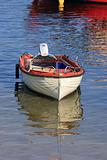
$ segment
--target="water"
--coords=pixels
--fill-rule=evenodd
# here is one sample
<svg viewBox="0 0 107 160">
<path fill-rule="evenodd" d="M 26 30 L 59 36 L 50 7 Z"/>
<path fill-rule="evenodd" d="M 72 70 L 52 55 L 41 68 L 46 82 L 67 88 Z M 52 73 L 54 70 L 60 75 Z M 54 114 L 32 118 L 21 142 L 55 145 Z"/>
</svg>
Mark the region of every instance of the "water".
<svg viewBox="0 0 107 160">
<path fill-rule="evenodd" d="M 87 4 L 67 4 L 63 7 L 54 2 L 47 2 L 44 4 L 43 0 L 37 6 L 37 1 L 33 2 L 30 0 L 17 1 L 13 0 L 8 1 L 2 0 L 0 2 L 0 79 L 0 160 L 45 160 L 71 160 L 69 159 L 78 160 L 107 160 L 107 137 L 106 139 L 107 131 L 107 50 L 107 5 Z M 34 54 L 38 51 L 38 47 L 40 42 L 48 42 L 50 53 L 60 54 L 66 54 L 75 59 L 78 55 L 80 63 L 84 66 L 86 71 L 81 85 L 81 89 L 75 92 L 62 100 L 59 104 L 56 100 L 31 92 L 21 83 L 19 91 L 15 93 L 15 65 L 18 61 L 18 57 L 24 52 L 30 52 Z"/>
</svg>

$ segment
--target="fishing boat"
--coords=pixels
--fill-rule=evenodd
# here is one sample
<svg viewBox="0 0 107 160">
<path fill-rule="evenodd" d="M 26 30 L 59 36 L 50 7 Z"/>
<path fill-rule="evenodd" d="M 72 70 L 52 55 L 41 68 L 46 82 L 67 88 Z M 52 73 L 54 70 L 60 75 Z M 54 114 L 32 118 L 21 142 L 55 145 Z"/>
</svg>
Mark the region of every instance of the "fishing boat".
<svg viewBox="0 0 107 160">
<path fill-rule="evenodd" d="M 48 53 L 48 46 L 46 43 L 42 43 L 41 45 L 40 43 L 40 52 L 35 56 L 31 54 L 27 53 L 22 54 L 19 59 L 19 67 L 22 73 L 23 80 L 27 87 L 34 91 L 38 92 L 45 95 L 52 97 L 58 100 L 60 100 L 64 97 L 76 90 L 80 84 L 81 81 L 84 73 L 84 69 L 76 62 L 72 61 L 74 60 L 69 59 L 69 57 L 65 55 L 55 55 L 57 56 Z"/>
</svg>

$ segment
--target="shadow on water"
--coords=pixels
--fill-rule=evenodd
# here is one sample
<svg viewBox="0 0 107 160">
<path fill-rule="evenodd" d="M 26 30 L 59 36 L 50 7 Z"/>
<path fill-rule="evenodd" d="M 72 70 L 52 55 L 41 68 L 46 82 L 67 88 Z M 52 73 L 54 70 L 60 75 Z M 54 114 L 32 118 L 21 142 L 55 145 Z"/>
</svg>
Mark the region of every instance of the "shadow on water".
<svg viewBox="0 0 107 160">
<path fill-rule="evenodd" d="M 82 119 L 83 114 L 83 110 L 81 106 L 80 99 L 80 89 L 77 90 L 73 93 L 69 95 L 63 99 L 59 102 L 57 100 L 35 93 L 31 91 L 23 84 L 24 85 L 20 85 L 20 89 L 16 93 L 17 98 L 20 103 L 20 111 L 24 113 L 27 117 L 30 122 L 30 126 L 34 128 L 45 129 L 41 132 L 42 131 L 35 132 L 35 134 L 42 135 L 49 135 L 53 136 L 64 135 L 78 135 L 79 133 L 72 131 L 78 128 L 80 124 L 80 120 Z"/>
</svg>

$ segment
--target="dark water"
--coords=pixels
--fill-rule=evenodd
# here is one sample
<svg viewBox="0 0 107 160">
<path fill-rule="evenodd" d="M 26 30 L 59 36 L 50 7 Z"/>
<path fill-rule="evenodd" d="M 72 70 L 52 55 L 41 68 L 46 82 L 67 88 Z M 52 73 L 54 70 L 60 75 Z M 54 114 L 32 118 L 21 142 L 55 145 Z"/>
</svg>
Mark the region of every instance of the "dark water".
<svg viewBox="0 0 107 160">
<path fill-rule="evenodd" d="M 0 160 L 71 160 L 69 159 L 78 160 L 107 160 L 107 80 L 107 5 L 87 4 L 65 4 L 65 6 L 58 6 L 57 2 L 51 2 L 47 0 L 45 4 L 42 0 L 39 4 L 35 0 L 32 4 L 32 0 L 9 0 L 11 1 L 1 0 L 0 3 Z M 60 54 L 67 54 L 74 59 L 78 55 L 80 63 L 82 63 L 86 71 L 81 86 L 81 90 L 78 90 L 65 98 L 59 103 L 55 100 L 31 92 L 22 84 L 20 84 L 19 92 L 15 92 L 15 65 L 18 61 L 19 55 L 24 52 L 29 52 L 34 53 L 38 52 L 38 47 L 40 42 L 44 42 L 48 43 L 50 53 Z"/>
</svg>

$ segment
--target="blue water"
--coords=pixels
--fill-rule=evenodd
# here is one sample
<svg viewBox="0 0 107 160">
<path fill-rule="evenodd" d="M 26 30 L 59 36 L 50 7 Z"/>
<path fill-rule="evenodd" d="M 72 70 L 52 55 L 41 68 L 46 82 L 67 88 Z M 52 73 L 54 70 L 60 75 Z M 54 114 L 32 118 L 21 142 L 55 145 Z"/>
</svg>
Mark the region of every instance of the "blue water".
<svg viewBox="0 0 107 160">
<path fill-rule="evenodd" d="M 63 7 L 58 6 L 55 2 L 51 4 L 47 1 L 45 4 L 43 0 L 38 4 L 36 0 L 33 4 L 31 0 L 16 1 L 12 0 L 8 1 L 2 0 L 0 2 L 0 79 L 0 160 L 46 160 L 54 160 L 58 159 L 65 160 L 107 160 L 107 137 L 106 139 L 107 132 L 107 12 L 107 5 L 91 4 L 67 4 Z M 16 81 L 15 76 L 15 65 L 18 61 L 19 56 L 24 52 L 29 52 L 35 55 L 39 50 L 39 44 L 43 42 L 49 43 L 49 52 L 53 54 L 67 54 L 75 60 L 78 55 L 80 64 L 82 64 L 85 69 L 85 74 L 81 84 L 81 90 L 75 92 L 62 100 L 59 104 L 56 100 L 31 92 L 21 83 L 19 87 L 19 91 L 15 93 L 15 85 Z M 20 76 L 20 82 L 22 81 Z"/>
</svg>

